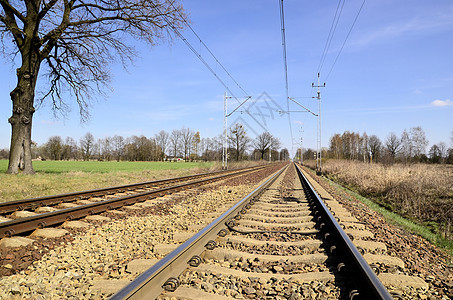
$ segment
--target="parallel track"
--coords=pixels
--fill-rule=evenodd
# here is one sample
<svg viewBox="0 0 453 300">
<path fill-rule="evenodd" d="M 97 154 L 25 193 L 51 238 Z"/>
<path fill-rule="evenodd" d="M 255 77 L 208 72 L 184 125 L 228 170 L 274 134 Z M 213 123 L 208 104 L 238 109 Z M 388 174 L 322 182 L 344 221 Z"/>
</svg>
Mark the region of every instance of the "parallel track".
<svg viewBox="0 0 453 300">
<path fill-rule="evenodd" d="M 249 170 L 257 170 L 263 168 L 262 166 L 258 167 L 253 167 L 235 170 L 221 171 L 193 175 L 146 182 L 110 187 L 70 193 L 33 198 L 19 200 L 0 203 L 0 215 L 6 215 L 6 214 L 27 209 L 34 210 L 41 207 L 60 204 L 66 202 L 73 202 L 81 200 L 86 200 L 93 197 L 103 197 L 107 195 L 113 196 L 118 193 L 127 193 L 145 189 L 149 190 L 156 189 L 171 185 L 176 183 L 211 177 L 223 174 L 227 174 Z"/>
<path fill-rule="evenodd" d="M 294 293 L 306 293 L 304 283 L 311 283 L 313 289 L 313 282 L 334 282 L 337 286 L 332 293 L 342 299 L 393 299 L 391 296 L 298 167 L 289 166 L 296 169 L 298 180 L 293 189 L 282 188 L 283 174 L 287 168 L 281 169 L 259 187 L 199 232 L 138 277 L 130 284 L 113 296 L 112 300 L 125 299 L 183 298 L 200 299 L 227 299 L 239 291 L 248 298 L 258 298 L 271 299 L 277 296 L 288 298 Z M 276 290 L 270 287 L 276 284 L 283 284 L 284 289 Z M 306 268 L 313 268 L 318 272 L 307 272 Z M 213 292 L 215 285 L 219 293 Z"/>
<path fill-rule="evenodd" d="M 4 215 L 8 213 L 21 211 L 26 208 L 32 209 L 45 208 L 53 210 L 48 212 L 35 214 L 27 217 L 21 217 L 11 220 L 0 222 L 0 239 L 4 237 L 8 237 L 32 231 L 38 228 L 42 228 L 81 218 L 88 215 L 92 215 L 126 206 L 183 190 L 195 187 L 230 177 L 253 172 L 263 169 L 265 167 L 254 167 L 242 169 L 202 174 L 182 177 L 121 186 L 52 196 L 8 202 L 0 204 L 0 210 Z M 76 202 L 81 200 L 85 200 L 85 204 L 79 205 L 73 204 L 72 207 L 61 209 L 48 208 L 51 205 L 56 205 L 68 202 Z M 87 199 L 97 198 L 96 202 L 87 201 Z M 131 192 L 131 195 L 124 195 L 125 191 Z M 103 196 L 107 199 L 98 199 Z"/>
</svg>

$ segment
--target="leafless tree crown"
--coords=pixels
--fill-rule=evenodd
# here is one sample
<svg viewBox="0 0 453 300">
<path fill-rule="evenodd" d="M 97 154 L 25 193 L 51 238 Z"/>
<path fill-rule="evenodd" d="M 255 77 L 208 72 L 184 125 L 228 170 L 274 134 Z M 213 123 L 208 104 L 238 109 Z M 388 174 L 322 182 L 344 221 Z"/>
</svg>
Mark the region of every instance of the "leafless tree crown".
<svg viewBox="0 0 453 300">
<path fill-rule="evenodd" d="M 76 99 L 82 120 L 89 116 L 88 101 L 93 92 L 102 93 L 110 80 L 110 72 L 109 65 L 117 60 L 127 67 L 136 54 L 130 43 L 130 37 L 148 42 L 151 46 L 162 40 L 172 39 L 172 26 L 179 29 L 183 27 L 185 15 L 182 6 L 175 0 L 85 0 L 0 0 L 0 52 L 9 58 L 11 53 L 20 54 L 23 60 L 32 55 L 41 63 L 41 69 L 47 78 L 43 89 L 40 96 L 35 102 L 39 105 L 45 98 L 50 98 L 53 111 L 66 112 L 68 105 L 61 95 L 67 91 Z"/>
</svg>

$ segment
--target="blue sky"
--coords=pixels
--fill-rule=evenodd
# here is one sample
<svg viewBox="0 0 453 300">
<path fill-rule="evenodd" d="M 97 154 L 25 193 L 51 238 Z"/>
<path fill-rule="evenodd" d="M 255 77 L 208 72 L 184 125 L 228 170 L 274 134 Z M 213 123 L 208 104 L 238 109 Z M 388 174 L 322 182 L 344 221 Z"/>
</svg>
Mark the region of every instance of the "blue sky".
<svg viewBox="0 0 453 300">
<path fill-rule="evenodd" d="M 453 3 L 447 0 L 425 1 L 404 0 L 398 1 L 383 0 L 366 2 L 332 72 L 332 65 L 362 4 L 362 0 L 346 1 L 321 72 L 321 83 L 327 83 L 322 90 L 322 145 L 327 146 L 331 135 L 347 130 L 376 135 L 383 140 L 392 131 L 399 135 L 405 129 L 421 125 L 431 145 L 443 141 L 450 145 L 450 137 L 453 130 L 453 25 Z M 170 43 L 163 43 L 154 47 L 133 41 L 141 56 L 125 72 L 119 64 L 111 66 L 113 80 L 107 98 L 96 98 L 91 105 L 91 118 L 88 123 L 81 124 L 75 104 L 67 117 L 54 118 L 48 106 L 40 107 L 34 115 L 32 139 L 40 144 L 45 143 L 50 136 L 72 137 L 78 141 L 88 130 L 97 138 L 116 135 L 143 135 L 150 137 L 162 129 L 168 131 L 185 127 L 200 132 L 201 137 L 213 137 L 222 133 L 223 97 L 225 89 L 180 39 L 176 38 Z M 236 112 L 228 119 L 228 123 L 244 122 L 252 138 L 265 128 L 280 139 L 283 146 L 291 150 L 296 148 L 302 135 L 304 147 L 316 147 L 316 118 L 307 113 L 295 112 L 290 115 L 292 134 L 295 142 L 291 143 L 288 115 L 276 112 L 287 107 L 283 66 L 279 6 L 278 0 L 251 0 L 209 1 L 194 0 L 182 2 L 190 16 L 192 27 L 240 85 L 254 100 L 246 103 L 254 119 L 244 113 Z M 338 1 L 316 1 L 284 0 L 289 88 L 289 96 L 317 113 L 316 92 L 312 87 Z M 15 67 L 1 57 L 0 80 L 0 148 L 9 148 L 11 104 L 9 94 L 15 85 Z M 222 70 L 188 29 L 182 33 L 238 98 L 246 96 Z M 237 104 L 236 100 L 229 99 L 229 113 Z M 301 111 L 293 102 L 290 106 L 290 111 Z"/>
</svg>

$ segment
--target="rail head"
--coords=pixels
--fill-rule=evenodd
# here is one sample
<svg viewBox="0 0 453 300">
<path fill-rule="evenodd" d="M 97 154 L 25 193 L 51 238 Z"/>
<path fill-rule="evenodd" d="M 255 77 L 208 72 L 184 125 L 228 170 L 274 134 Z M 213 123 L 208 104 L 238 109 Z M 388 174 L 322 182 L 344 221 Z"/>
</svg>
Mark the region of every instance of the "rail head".
<svg viewBox="0 0 453 300">
<path fill-rule="evenodd" d="M 359 299 L 381 299 L 392 300 L 393 298 L 366 261 L 349 237 L 344 231 L 341 226 L 320 197 L 301 170 L 299 166 L 295 164 L 299 176 L 308 188 L 309 192 L 323 215 L 324 219 L 328 224 L 327 225 L 332 231 L 336 238 L 339 244 L 339 250 L 343 252 L 348 262 L 352 266 L 349 270 L 349 273 L 355 273 L 356 283 L 359 289 Z"/>
<path fill-rule="evenodd" d="M 218 174 L 225 174 L 234 172 L 238 172 L 255 169 L 257 170 L 267 167 L 265 166 L 256 166 L 250 167 L 224 171 L 226 170 L 219 171 L 202 173 L 180 177 L 176 177 L 145 182 L 108 187 L 98 189 L 86 190 L 54 195 L 32 198 L 4 202 L 0 203 L 0 212 L 4 213 L 13 212 L 16 210 L 20 210 L 31 207 L 37 203 L 45 204 L 48 203 L 52 204 L 53 202 L 57 203 L 63 199 L 77 199 L 82 196 L 86 197 L 89 196 L 95 196 L 100 195 L 109 191 L 120 192 L 118 191 L 130 189 L 138 186 L 151 185 L 157 185 L 169 182 L 193 179 L 206 176 L 210 176 Z"/>
<path fill-rule="evenodd" d="M 139 276 L 133 281 L 110 298 L 111 300 L 128 299 L 155 299 L 163 290 L 163 286 L 168 279 L 176 274 L 180 274 L 187 268 L 189 260 L 193 257 L 194 253 L 200 254 L 205 250 L 205 246 L 212 240 L 214 240 L 222 229 L 226 229 L 225 223 L 241 211 L 241 209 L 253 199 L 257 197 L 269 186 L 273 183 L 276 179 L 288 166 L 287 164 L 274 174 L 262 184 L 224 213 L 181 245 Z"/>
<path fill-rule="evenodd" d="M 7 237 L 18 234 L 31 231 L 35 229 L 62 223 L 67 220 L 72 220 L 80 218 L 90 214 L 100 213 L 109 210 L 119 208 L 126 205 L 130 205 L 150 199 L 169 192 L 187 188 L 191 186 L 199 185 L 223 179 L 228 176 L 234 176 L 243 174 L 248 172 L 252 172 L 260 169 L 252 168 L 244 168 L 232 173 L 223 173 L 215 177 L 182 183 L 176 185 L 139 193 L 111 199 L 59 210 L 53 212 L 41 213 L 37 215 L 16 219 L 4 222 L 0 222 L 0 238 Z M 212 174 L 217 174 L 220 172 L 216 172 Z"/>
</svg>

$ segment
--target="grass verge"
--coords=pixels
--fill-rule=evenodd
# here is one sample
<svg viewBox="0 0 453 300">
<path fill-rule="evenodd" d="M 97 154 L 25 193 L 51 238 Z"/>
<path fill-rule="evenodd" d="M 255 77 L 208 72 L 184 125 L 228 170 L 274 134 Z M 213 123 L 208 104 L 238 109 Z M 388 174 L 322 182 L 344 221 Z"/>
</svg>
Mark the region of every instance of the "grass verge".
<svg viewBox="0 0 453 300">
<path fill-rule="evenodd" d="M 33 164 L 36 175 L 12 175 L 6 174 L 8 160 L 0 160 L 0 202 L 2 202 L 60 194 L 106 187 L 178 177 L 221 170 L 221 163 L 217 162 L 120 162 L 112 161 L 108 162 L 94 161 L 34 161 Z M 229 164 L 229 169 L 252 167 L 263 163 L 246 161 L 244 162 L 233 162 Z"/>
<path fill-rule="evenodd" d="M 33 162 L 36 173 L 35 175 L 22 175 L 24 174 L 12 175 L 6 174 L 8 160 L 0 160 L 0 202 L 24 199 L 72 192 L 133 183 L 150 181 L 167 178 L 177 177 L 206 172 L 219 169 L 216 164 L 211 162 L 205 163 L 178 162 L 173 163 L 167 162 L 104 162 L 90 161 L 86 162 L 80 161 L 40 161 Z"/>
<path fill-rule="evenodd" d="M 136 162 L 122 161 L 118 162 L 114 161 L 34 161 L 33 164 L 34 170 L 38 173 L 46 173 L 48 174 L 53 173 L 58 174 L 72 172 L 88 172 L 99 173 L 122 172 L 120 171 L 129 172 L 133 172 L 149 170 L 176 170 L 197 168 L 202 169 L 208 169 L 215 164 L 212 162 Z M 0 160 L 0 173 L 5 173 L 7 169 L 8 160 Z"/>
</svg>

